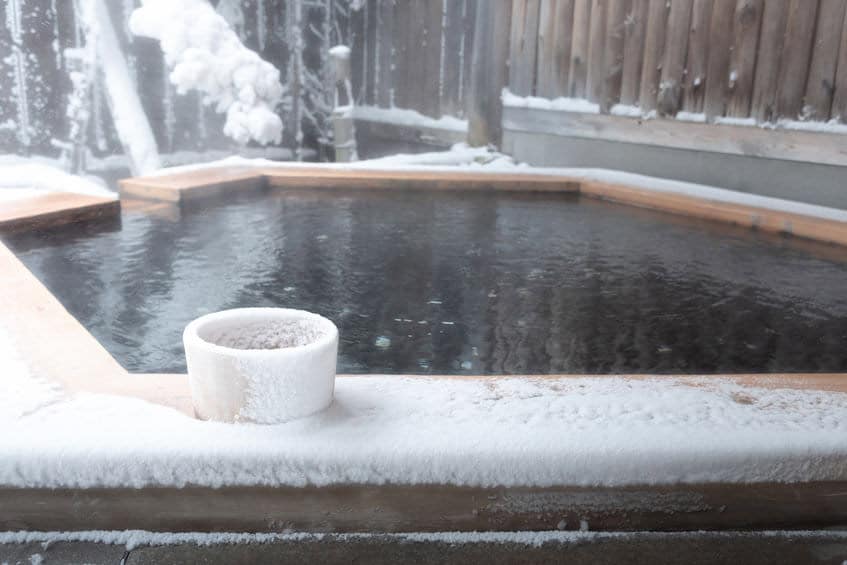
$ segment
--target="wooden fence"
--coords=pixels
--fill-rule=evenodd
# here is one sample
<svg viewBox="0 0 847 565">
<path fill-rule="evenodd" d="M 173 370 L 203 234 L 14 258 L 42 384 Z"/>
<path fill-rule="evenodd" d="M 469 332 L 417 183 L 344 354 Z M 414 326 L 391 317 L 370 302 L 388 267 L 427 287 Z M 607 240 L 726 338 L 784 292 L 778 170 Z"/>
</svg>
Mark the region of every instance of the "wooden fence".
<svg viewBox="0 0 847 565">
<path fill-rule="evenodd" d="M 360 103 L 415 109 L 428 116 L 463 115 L 471 71 L 474 32 L 484 11 L 500 10 L 510 20 L 510 32 L 493 40 L 509 42 L 505 85 L 516 95 L 583 98 L 599 105 L 601 112 L 608 113 L 614 106 L 637 107 L 641 114 L 674 115 L 682 111 L 711 122 L 715 117 L 750 118 L 761 124 L 781 118 L 820 121 L 847 119 L 847 38 L 844 0 L 369 0 L 358 16 L 359 33 L 354 35 L 354 77 Z M 489 60 L 488 65 L 505 64 Z"/>
<path fill-rule="evenodd" d="M 416 110 L 430 117 L 445 115 L 463 116 L 469 81 L 475 16 L 477 5 L 484 6 L 488 0 L 367 0 L 361 9 L 351 14 L 353 51 L 352 60 L 354 87 L 358 103 L 388 108 L 396 107 Z M 495 0 L 492 5 L 501 3 Z"/>
</svg>

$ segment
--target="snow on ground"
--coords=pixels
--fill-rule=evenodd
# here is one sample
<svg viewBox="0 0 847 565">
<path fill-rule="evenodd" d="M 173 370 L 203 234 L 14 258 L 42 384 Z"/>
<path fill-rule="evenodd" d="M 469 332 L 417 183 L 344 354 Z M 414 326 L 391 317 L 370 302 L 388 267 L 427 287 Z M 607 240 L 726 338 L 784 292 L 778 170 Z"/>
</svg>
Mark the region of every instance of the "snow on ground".
<svg viewBox="0 0 847 565">
<path fill-rule="evenodd" d="M 171 70 L 170 79 L 180 94 L 195 89 L 205 94 L 206 104 L 214 104 L 218 112 L 226 113 L 225 134 L 242 144 L 252 140 L 262 144 L 279 143 L 282 135 L 282 121 L 275 111 L 282 98 L 283 91 L 278 70 L 242 44 L 237 35 L 212 5 L 205 0 L 143 0 L 140 7 L 133 12 L 129 24 L 132 34 L 159 40 L 166 62 Z"/>
<path fill-rule="evenodd" d="M 45 159 L 29 158 L 24 158 L 12 155 L 0 155 L 0 203 L 37 196 L 49 192 L 68 192 L 116 198 L 115 193 L 107 189 L 104 182 L 95 177 L 84 177 L 72 175 L 64 171 L 55 163 Z"/>
<path fill-rule="evenodd" d="M 847 480 L 847 393 L 741 387 L 728 381 L 703 380 L 698 387 L 666 379 L 630 380 L 615 377 L 450 379 L 394 376 L 357 376 L 337 379 L 334 404 L 324 413 L 279 425 L 228 424 L 195 420 L 175 410 L 135 399 L 90 393 L 63 396 L 36 381 L 22 364 L 7 361 L 3 368 L 0 417 L 0 485 L 14 487 L 177 486 L 383 484 L 444 484 L 487 486 L 613 485 L 722 482 L 761 482 Z M 0 334 L 0 359 L 14 359 L 8 334 Z"/>
</svg>

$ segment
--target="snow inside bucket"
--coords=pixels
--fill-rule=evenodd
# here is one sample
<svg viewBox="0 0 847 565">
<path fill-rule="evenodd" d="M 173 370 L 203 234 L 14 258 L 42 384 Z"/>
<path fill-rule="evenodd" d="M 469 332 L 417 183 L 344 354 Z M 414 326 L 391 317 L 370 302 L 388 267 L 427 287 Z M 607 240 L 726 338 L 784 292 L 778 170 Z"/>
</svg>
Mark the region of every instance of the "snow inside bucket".
<svg viewBox="0 0 847 565">
<path fill-rule="evenodd" d="M 242 326 L 213 328 L 197 331 L 200 338 L 208 342 L 224 347 L 242 350 L 262 350 L 279 349 L 304 346 L 310 343 L 314 342 L 327 335 L 327 329 L 311 319 L 293 319 L 291 320 L 280 320 L 263 323 L 249 323 Z"/>
<path fill-rule="evenodd" d="M 338 343 L 338 330 L 330 320 L 306 311 L 276 308 L 246 308 L 223 311 L 203 316 L 188 324 L 183 335 L 194 409 L 199 418 L 230 422 L 278 423 L 316 413 L 329 406 L 333 396 Z"/>
</svg>

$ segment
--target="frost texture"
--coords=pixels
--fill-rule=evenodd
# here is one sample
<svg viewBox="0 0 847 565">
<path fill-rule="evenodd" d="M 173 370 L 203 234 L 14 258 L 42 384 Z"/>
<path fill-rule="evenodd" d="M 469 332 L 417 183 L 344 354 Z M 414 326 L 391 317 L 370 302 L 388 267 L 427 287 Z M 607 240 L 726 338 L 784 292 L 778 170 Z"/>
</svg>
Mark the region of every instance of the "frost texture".
<svg viewBox="0 0 847 565">
<path fill-rule="evenodd" d="M 282 122 L 275 110 L 283 95 L 279 71 L 272 65 L 244 46 L 222 16 L 206 0 L 184 0 L 180 2 L 169 0 L 143 0 L 142 5 L 134 11 L 130 19 L 130 28 L 133 34 L 159 40 L 168 66 L 171 70 L 170 79 L 181 95 L 193 89 L 205 94 L 204 103 L 215 106 L 217 111 L 227 114 L 223 132 L 242 145 L 251 140 L 264 144 L 281 142 Z"/>
<path fill-rule="evenodd" d="M 274 323 L 256 323 L 239 327 L 234 329 L 228 328 L 209 336 L 206 340 L 221 346 L 235 349 L 248 350 L 266 350 L 304 346 L 321 338 L 327 334 L 318 325 L 309 320 L 287 320 Z"/>
</svg>

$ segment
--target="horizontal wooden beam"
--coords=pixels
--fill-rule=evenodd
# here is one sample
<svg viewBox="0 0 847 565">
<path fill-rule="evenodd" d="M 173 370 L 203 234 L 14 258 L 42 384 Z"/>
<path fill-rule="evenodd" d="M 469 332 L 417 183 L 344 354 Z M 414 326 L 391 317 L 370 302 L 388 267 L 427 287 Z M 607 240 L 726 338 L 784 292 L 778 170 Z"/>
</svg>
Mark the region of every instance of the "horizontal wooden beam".
<svg viewBox="0 0 847 565">
<path fill-rule="evenodd" d="M 508 131 L 552 134 L 567 137 L 608 141 L 754 157 L 841 166 L 847 166 L 847 135 L 830 133 L 719 124 L 709 124 L 668 119 L 646 119 L 600 114 L 572 112 L 544 109 L 506 106 L 503 115 L 503 128 Z"/>
<path fill-rule="evenodd" d="M 87 530 L 109 530 L 271 532 L 392 532 L 553 531 L 559 530 L 630 531 L 763 530 L 836 528 L 847 526 L 847 482 L 816 482 L 788 484 L 710 484 L 589 488 L 467 487 L 440 485 L 348 485 L 313 487 L 264 487 L 184 488 L 0 489 L 0 530 L 72 531 Z"/>
</svg>

